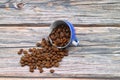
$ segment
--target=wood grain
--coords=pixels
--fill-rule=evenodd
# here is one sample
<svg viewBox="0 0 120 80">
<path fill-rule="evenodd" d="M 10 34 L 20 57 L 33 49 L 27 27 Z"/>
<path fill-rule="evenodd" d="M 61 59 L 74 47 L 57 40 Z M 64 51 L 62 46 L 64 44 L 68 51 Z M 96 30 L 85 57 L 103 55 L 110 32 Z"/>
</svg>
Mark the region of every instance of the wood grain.
<svg viewBox="0 0 120 80">
<path fill-rule="evenodd" d="M 71 48 L 69 54 L 69 56 L 64 58 L 60 64 L 60 67 L 58 68 L 51 68 L 56 70 L 54 74 L 49 73 L 49 69 L 44 69 L 45 71 L 44 73 L 40 74 L 38 70 L 34 70 L 36 71 L 34 73 L 30 73 L 28 70 L 28 67 L 20 67 L 19 60 L 20 60 L 20 56 L 17 53 L 17 51 L 21 48 L 5 48 L 0 50 L 0 76 L 7 77 L 119 77 L 120 75 L 120 68 L 119 70 L 120 62 L 120 54 L 96 54 L 88 53 L 80 52 L 80 47 L 79 49 L 75 49 Z"/>
<path fill-rule="evenodd" d="M 49 27 L 34 27 L 36 26 L 30 27 L 19 27 L 15 26 L 17 27 L 0 27 L 0 77 L 5 77 L 10 78 L 8 77 L 19 78 L 24 78 L 22 77 L 29 78 L 49 77 L 69 77 L 94 78 L 92 77 L 100 78 L 104 77 L 105 78 L 111 78 L 120 77 L 120 68 L 119 70 L 120 62 L 120 28 L 118 27 L 75 27 L 77 36 L 80 41 L 80 46 L 78 47 L 71 47 L 69 48 L 70 52 L 69 51 L 69 56 L 65 57 L 61 63 L 59 64 L 61 64 L 59 68 L 52 68 L 55 69 L 55 73 L 54 74 L 50 74 L 49 71 L 49 69 L 45 69 L 44 68 L 45 72 L 41 74 L 36 70 L 33 74 L 28 71 L 28 67 L 20 67 L 19 61 L 21 56 L 17 55 L 17 51 L 21 48 L 27 49 L 31 47 L 34 47 L 36 42 L 39 41 L 42 37 L 46 37 L 49 33 Z"/>
<path fill-rule="evenodd" d="M 23 79 L 25 78 L 0 78 L 0 80 L 22 80 L 20 79 L 25 80 L 34 80 L 32 79 L 37 80 L 98 80 L 96 79 L 86 79 L 88 78 L 82 79 L 70 78 L 41 78 L 37 79 L 39 78 L 35 78 L 29 79 L 31 78 L 25 79 L 27 78 Z M 103 80 L 103 79 L 102 78 L 102 80 Z"/>
<path fill-rule="evenodd" d="M 35 44 L 36 42 L 41 40 L 43 37 L 47 37 L 49 33 L 49 27 L 34 27 L 36 26 L 30 27 L 19 27 L 15 26 L 17 27 L 0 27 L 0 47 L 12 47 L 29 46 L 27 47 L 31 46 L 35 46 Z M 75 30 L 76 28 L 76 32 L 79 42 L 80 40 L 80 46 L 86 46 L 88 47 L 93 46 L 91 47 L 96 46 L 102 46 L 108 48 L 116 48 L 114 47 L 119 48 L 120 46 L 120 28 L 118 27 L 76 27 Z"/>
<path fill-rule="evenodd" d="M 49 24 L 56 20 L 60 19 L 67 20 L 71 21 L 73 24 L 88 24 L 105 25 L 119 25 L 120 21 L 120 0 L 85 0 L 56 0 L 58 1 L 54 0 L 23 0 L 23 3 L 25 3 L 25 5 L 23 9 L 21 10 L 17 10 L 13 8 L 1 8 L 0 11 L 0 24 L 27 24 L 31 23 L 38 24 L 38 23 L 43 24 Z M 3 0 L 1 0 L 1 3 L 6 2 Z M 16 2 L 14 1 L 16 3 L 20 2 L 16 0 Z"/>
<path fill-rule="evenodd" d="M 24 0 L 21 2 L 25 3 L 24 9 L 20 10 L 19 10 L 13 7 L 5 8 L 6 3 L 4 5 L 5 0 L 0 0 L 0 79 L 9 80 L 14 80 L 24 79 L 25 77 L 26 80 L 43 78 L 48 77 L 55 78 L 53 79 L 58 78 L 65 79 L 60 77 L 67 77 L 74 79 L 73 77 L 84 80 L 101 79 L 101 78 L 108 79 L 115 79 L 120 78 L 120 27 L 120 0 Z M 40 39 L 48 36 L 49 32 L 49 28 L 48 26 L 57 19 L 68 20 L 71 22 L 75 25 L 76 33 L 76 37 L 77 35 L 79 42 L 80 40 L 80 44 L 77 48 L 72 46 L 69 48 L 70 52 L 69 51 L 69 56 L 65 57 L 60 64 L 60 68 L 52 68 L 56 70 L 54 74 L 50 74 L 49 69 L 45 69 L 44 68 L 45 72 L 41 74 L 36 70 L 34 73 L 30 73 L 27 66 L 25 67 L 20 67 L 19 61 L 21 56 L 17 55 L 17 51 L 21 48 L 23 48 L 27 50 L 28 48 L 35 47 L 35 43 L 42 40 Z M 21 0 L 12 0 L 10 1 L 12 2 L 7 5 L 11 5 L 14 3 L 19 3 L 20 1 Z"/>
</svg>

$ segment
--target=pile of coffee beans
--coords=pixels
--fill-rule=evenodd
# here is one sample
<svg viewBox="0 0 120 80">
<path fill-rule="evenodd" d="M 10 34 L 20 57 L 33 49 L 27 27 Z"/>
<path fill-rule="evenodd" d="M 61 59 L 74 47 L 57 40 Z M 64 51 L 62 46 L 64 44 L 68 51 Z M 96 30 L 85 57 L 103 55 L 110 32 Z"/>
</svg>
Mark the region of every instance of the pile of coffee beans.
<svg viewBox="0 0 120 80">
<path fill-rule="evenodd" d="M 21 48 L 18 52 L 19 55 L 23 55 L 22 56 L 20 60 L 20 63 L 22 67 L 27 66 L 29 66 L 29 70 L 30 72 L 34 72 L 35 69 L 38 69 L 40 73 L 44 72 L 43 68 L 46 68 L 59 67 L 60 63 L 64 57 L 64 56 L 68 56 L 68 50 L 66 48 L 62 49 L 56 47 L 50 43 L 49 39 L 47 39 L 43 38 L 42 41 L 36 44 L 37 48 L 33 47 L 35 48 L 31 48 L 27 50 L 22 49 Z M 70 36 L 70 32 L 68 27 L 64 26 L 59 26 L 59 27 L 54 29 L 51 33 L 50 36 L 54 43 L 55 44 L 59 46 L 63 46 L 68 43 Z M 54 73 L 55 72 L 52 68 L 50 71 L 50 73 Z M 55 38 L 55 39 L 52 38 L 56 37 Z"/>
<path fill-rule="evenodd" d="M 59 47 L 63 47 L 68 44 L 68 43 L 70 39 L 70 34 L 71 36 L 70 31 L 70 30 L 68 26 L 65 24 L 63 25 L 57 25 L 59 26 L 53 29 L 53 30 L 49 36 L 52 41 L 52 42 L 54 45 L 55 46 Z"/>
</svg>

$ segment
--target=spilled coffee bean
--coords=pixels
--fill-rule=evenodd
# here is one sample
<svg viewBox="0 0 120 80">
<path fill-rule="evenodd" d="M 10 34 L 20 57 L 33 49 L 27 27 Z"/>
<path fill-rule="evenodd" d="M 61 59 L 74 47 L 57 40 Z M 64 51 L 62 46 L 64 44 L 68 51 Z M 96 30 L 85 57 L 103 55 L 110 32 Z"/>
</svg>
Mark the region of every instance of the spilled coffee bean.
<svg viewBox="0 0 120 80">
<path fill-rule="evenodd" d="M 36 46 L 39 47 L 41 46 L 41 48 L 29 48 L 27 52 L 27 50 L 20 49 L 18 52 L 19 55 L 23 55 L 22 56 L 20 60 L 20 63 L 22 67 L 27 66 L 29 67 L 29 71 L 32 72 L 34 72 L 35 69 L 38 69 L 40 73 L 43 73 L 44 72 L 43 68 L 47 68 L 58 67 L 60 66 L 60 63 L 64 57 L 64 56 L 68 56 L 68 50 L 66 48 L 62 49 L 58 48 L 50 43 L 49 39 L 47 39 L 43 38 L 41 42 L 36 43 Z M 49 36 L 52 40 L 55 45 L 60 46 L 64 46 L 69 42 L 70 36 L 70 31 L 68 27 L 64 25 L 64 26 L 62 25 L 54 29 L 53 30 Z M 52 68 L 50 71 L 50 73 L 54 73 L 55 72 Z"/>
<path fill-rule="evenodd" d="M 54 73 L 54 70 L 50 70 L 51 73 Z"/>
</svg>

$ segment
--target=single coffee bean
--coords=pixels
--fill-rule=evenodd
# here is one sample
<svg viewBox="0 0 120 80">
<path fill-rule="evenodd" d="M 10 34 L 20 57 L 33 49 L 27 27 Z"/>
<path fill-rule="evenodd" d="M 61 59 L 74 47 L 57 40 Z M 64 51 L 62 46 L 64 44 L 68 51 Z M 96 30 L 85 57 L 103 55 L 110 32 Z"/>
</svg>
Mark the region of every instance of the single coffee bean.
<svg viewBox="0 0 120 80">
<path fill-rule="evenodd" d="M 32 52 L 34 50 L 31 48 L 29 48 L 29 52 Z"/>
<path fill-rule="evenodd" d="M 24 67 L 25 65 L 26 64 L 21 64 L 21 67 Z"/>
<path fill-rule="evenodd" d="M 40 47 L 41 45 L 38 41 L 36 44 L 37 47 Z"/>
<path fill-rule="evenodd" d="M 55 67 L 58 67 L 59 65 L 58 61 L 56 64 L 55 62 Z"/>
<path fill-rule="evenodd" d="M 43 73 L 43 69 L 42 68 L 38 70 L 40 71 L 38 72 Z"/>
<path fill-rule="evenodd" d="M 25 49 L 23 52 L 24 54 L 28 54 L 28 53 Z"/>
<path fill-rule="evenodd" d="M 23 64 L 24 64 L 24 61 L 20 60 L 20 63 Z"/>
<path fill-rule="evenodd" d="M 23 3 L 18 3 L 17 6 L 18 9 L 22 9 L 24 5 Z"/>
<path fill-rule="evenodd" d="M 29 68 L 31 69 L 28 71 L 33 72 L 34 72 L 34 69 Z"/>
<path fill-rule="evenodd" d="M 50 73 L 53 73 L 56 72 L 52 69 L 51 68 Z"/>
<path fill-rule="evenodd" d="M 18 55 L 21 55 L 23 53 L 19 51 L 18 50 Z"/>
<path fill-rule="evenodd" d="M 20 49 L 20 52 L 23 52 L 23 49 Z"/>
</svg>

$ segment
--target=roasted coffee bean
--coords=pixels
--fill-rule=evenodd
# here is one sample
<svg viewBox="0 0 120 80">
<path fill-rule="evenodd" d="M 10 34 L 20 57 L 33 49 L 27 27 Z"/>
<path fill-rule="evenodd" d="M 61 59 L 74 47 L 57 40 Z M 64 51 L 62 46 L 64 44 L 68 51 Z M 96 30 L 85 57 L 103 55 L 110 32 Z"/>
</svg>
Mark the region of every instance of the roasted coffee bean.
<svg viewBox="0 0 120 80">
<path fill-rule="evenodd" d="M 27 65 L 28 65 L 28 62 L 25 61 L 24 64 Z"/>
<path fill-rule="evenodd" d="M 33 64 L 30 62 L 29 61 L 28 66 L 31 66 Z"/>
<path fill-rule="evenodd" d="M 23 53 L 19 51 L 18 50 L 18 55 L 21 55 Z"/>
<path fill-rule="evenodd" d="M 64 33 L 62 32 L 60 32 L 60 36 L 61 38 L 64 37 Z"/>
<path fill-rule="evenodd" d="M 26 56 L 22 56 L 21 59 L 22 60 L 24 61 L 25 57 Z"/>
<path fill-rule="evenodd" d="M 41 45 L 43 48 L 45 45 L 45 43 L 42 42 Z"/>
<path fill-rule="evenodd" d="M 21 64 L 21 67 L 24 67 L 25 65 L 26 64 Z"/>
<path fill-rule="evenodd" d="M 54 73 L 54 70 L 52 69 L 51 68 L 50 73 Z"/>
<path fill-rule="evenodd" d="M 64 56 L 68 56 L 68 55 L 67 51 L 65 54 L 64 52 Z"/>
<path fill-rule="evenodd" d="M 26 58 L 29 58 L 30 56 L 30 54 L 24 54 Z"/>
<path fill-rule="evenodd" d="M 34 50 L 31 48 L 29 48 L 29 52 L 32 52 Z"/>
<path fill-rule="evenodd" d="M 36 44 L 37 47 L 40 47 L 41 45 L 38 41 Z"/>
<path fill-rule="evenodd" d="M 56 67 L 60 66 L 59 65 L 58 61 L 57 64 L 56 62 L 54 66 Z"/>
<path fill-rule="evenodd" d="M 59 58 L 57 60 L 58 62 L 62 62 L 60 61 L 63 59 Z"/>
<path fill-rule="evenodd" d="M 20 52 L 23 52 L 23 49 L 20 49 Z"/>
<path fill-rule="evenodd" d="M 34 65 L 34 69 L 38 68 L 37 67 L 37 65 Z"/>
<path fill-rule="evenodd" d="M 23 52 L 24 54 L 28 54 L 28 53 L 25 49 Z"/>
<path fill-rule="evenodd" d="M 31 64 L 30 69 L 34 69 L 34 66 L 32 65 Z"/>
<path fill-rule="evenodd" d="M 23 3 L 18 3 L 17 6 L 18 9 L 22 9 L 24 5 Z"/>
<path fill-rule="evenodd" d="M 23 64 L 24 64 L 24 61 L 20 60 L 20 63 Z"/>
<path fill-rule="evenodd" d="M 43 69 L 42 68 L 38 70 L 40 71 L 38 72 L 43 73 Z"/>
<path fill-rule="evenodd" d="M 50 37 L 52 40 L 55 40 L 55 38 L 53 34 L 51 34 Z"/>
<path fill-rule="evenodd" d="M 46 63 L 45 66 L 46 68 L 50 68 L 50 64 L 48 63 Z"/>
<path fill-rule="evenodd" d="M 29 71 L 31 72 L 35 72 L 33 71 L 35 70 L 30 68 Z"/>
<path fill-rule="evenodd" d="M 18 52 L 19 56 L 20 55 L 23 53 L 23 49 L 20 49 Z"/>
</svg>

